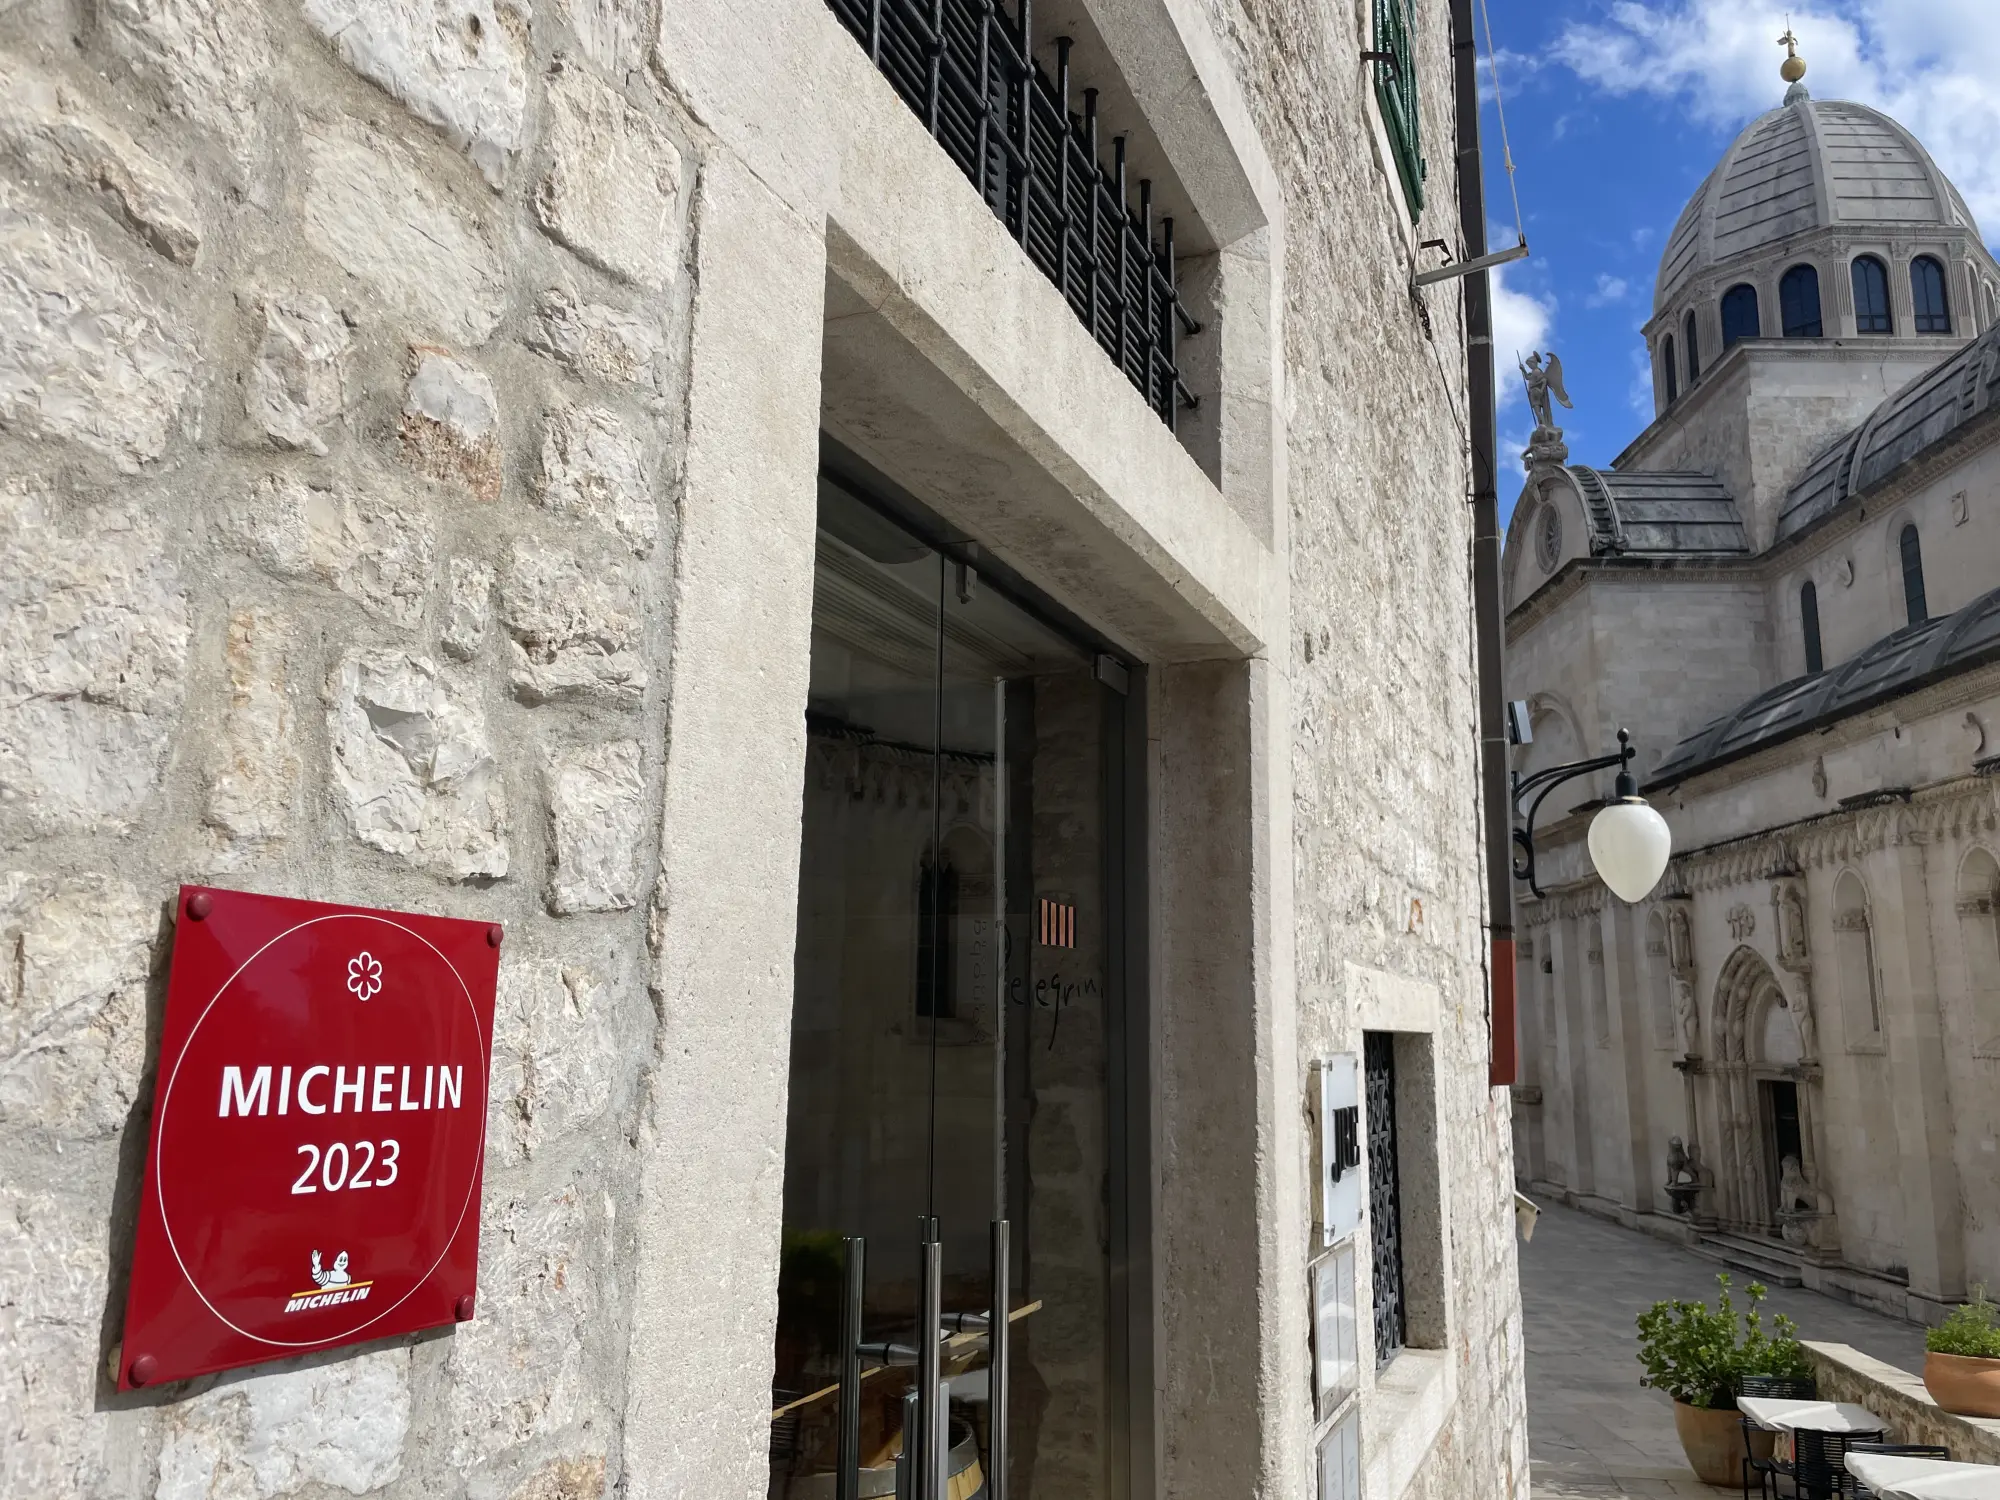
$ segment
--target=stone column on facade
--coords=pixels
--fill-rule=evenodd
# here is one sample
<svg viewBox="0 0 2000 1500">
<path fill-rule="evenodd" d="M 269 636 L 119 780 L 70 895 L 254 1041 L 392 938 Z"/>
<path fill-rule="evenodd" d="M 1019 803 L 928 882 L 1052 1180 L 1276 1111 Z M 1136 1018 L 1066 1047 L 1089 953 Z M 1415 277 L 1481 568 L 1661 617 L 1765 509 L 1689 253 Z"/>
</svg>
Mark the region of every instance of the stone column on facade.
<svg viewBox="0 0 2000 1500">
<path fill-rule="evenodd" d="M 1809 934 L 1807 882 L 1803 876 L 1789 875 L 1776 880 L 1771 891 L 1777 964 L 1791 977 L 1783 988 L 1801 1039 L 1801 1060 L 1797 1075 L 1802 1168 L 1812 1199 L 1809 1219 L 1784 1219 L 1784 1231 L 1790 1243 L 1815 1259 L 1835 1256 L 1840 1241 L 1833 1199 L 1826 1186 L 1830 1156 L 1824 1129 L 1824 1070 L 1821 1062 L 1819 1021 Z M 1781 1206 L 1781 1217 L 1792 1205 Z"/>
<path fill-rule="evenodd" d="M 1630 1207 L 1640 1214 L 1654 1211 L 1656 1179 L 1662 1180 L 1660 1165 L 1665 1156 L 1665 1143 L 1654 1153 L 1645 1073 L 1652 1048 L 1644 989 L 1639 979 L 1638 950 L 1640 939 L 1633 906 L 1608 898 L 1601 916 L 1604 962 L 1603 979 L 1606 986 L 1614 1057 L 1619 1061 L 1618 1077 L 1622 1087 L 1626 1154 L 1630 1183 Z"/>
<path fill-rule="evenodd" d="M 1912 1294 L 1934 1301 L 1958 1299 L 1965 1291 L 1962 1194 L 1954 1160 L 1952 1103 L 1928 914 L 1930 909 L 1924 836 L 1904 822 L 1869 862 L 1870 886 L 1881 894 L 1873 904 L 1882 982 L 1882 1024 L 1887 1045 L 1908 1237 L 1904 1246 Z"/>
<path fill-rule="evenodd" d="M 1514 1110 L 1520 1125 L 1522 1155 L 1516 1167 L 1530 1184 L 1547 1180 L 1546 1130 L 1547 1072 L 1544 1044 L 1548 1020 L 1540 965 L 1548 940 L 1546 927 L 1526 930 L 1517 945 L 1517 993 L 1521 1000 L 1518 1015 L 1521 1086 L 1515 1091 Z"/>
<path fill-rule="evenodd" d="M 814 555 L 825 252 L 819 236 L 727 151 L 715 152 L 704 169 L 675 615 L 677 634 L 668 709 L 664 834 L 653 914 L 653 983 L 663 1033 L 637 1149 L 642 1157 L 640 1201 L 629 1235 L 633 1288 L 624 1448 L 625 1493 L 632 1498 L 763 1494 L 768 1484 L 768 1414 L 780 1233 Z"/>
<path fill-rule="evenodd" d="M 1163 1493 L 1242 1493 L 1275 1464 L 1305 1413 L 1292 1408 L 1307 1385 L 1305 1331 L 1285 1290 L 1304 1283 L 1303 1248 L 1290 1228 L 1301 1222 L 1292 1162 L 1303 1159 L 1294 1089 L 1300 1085 L 1290 971 L 1290 848 L 1287 792 L 1272 796 L 1288 762 L 1270 749 L 1283 727 L 1282 680 L 1264 661 L 1203 663 L 1154 669 L 1149 687 L 1155 809 L 1153 993 L 1158 1010 L 1158 1160 L 1173 1167 L 1157 1176 L 1155 1284 L 1171 1290 L 1159 1312 L 1159 1427 L 1164 1443 Z"/>
<path fill-rule="evenodd" d="M 1570 1189 L 1578 1195 L 1593 1196 L 1597 1193 L 1594 1152 L 1592 1080 L 1594 1037 L 1588 1011 L 1584 931 L 1587 918 L 1571 915 L 1560 918 L 1553 926 L 1558 938 L 1555 980 L 1560 999 L 1561 1032 L 1558 1061 L 1569 1083 Z"/>
</svg>

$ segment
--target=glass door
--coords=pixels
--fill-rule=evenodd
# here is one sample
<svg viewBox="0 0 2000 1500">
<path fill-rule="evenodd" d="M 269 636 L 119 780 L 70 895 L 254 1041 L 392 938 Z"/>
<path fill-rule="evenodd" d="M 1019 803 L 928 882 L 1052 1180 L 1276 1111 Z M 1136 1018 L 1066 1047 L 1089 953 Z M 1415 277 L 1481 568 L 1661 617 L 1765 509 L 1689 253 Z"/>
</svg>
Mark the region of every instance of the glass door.
<svg viewBox="0 0 2000 1500">
<path fill-rule="evenodd" d="M 836 1500 L 840 1454 L 842 1317 L 851 1241 L 865 1243 L 859 1309 L 864 1360 L 856 1392 L 861 1495 L 892 1494 L 916 1385 L 924 1234 L 934 1222 L 944 1340 L 939 1358 L 948 1443 L 938 1500 L 994 1496 L 995 1410 L 1006 1409 L 1006 1495 L 1082 1500 L 1123 1490 L 1122 1323 L 1112 1310 L 1114 1129 L 1109 1099 L 1116 1082 L 1106 796 L 1116 797 L 1121 756 L 1106 753 L 1117 719 L 1093 652 L 830 478 L 822 482 L 814 598 L 771 1463 L 772 1500 Z M 989 1364 L 993 1223 L 1005 1219 L 1011 1248 L 1010 1380 L 997 1404 Z"/>
</svg>

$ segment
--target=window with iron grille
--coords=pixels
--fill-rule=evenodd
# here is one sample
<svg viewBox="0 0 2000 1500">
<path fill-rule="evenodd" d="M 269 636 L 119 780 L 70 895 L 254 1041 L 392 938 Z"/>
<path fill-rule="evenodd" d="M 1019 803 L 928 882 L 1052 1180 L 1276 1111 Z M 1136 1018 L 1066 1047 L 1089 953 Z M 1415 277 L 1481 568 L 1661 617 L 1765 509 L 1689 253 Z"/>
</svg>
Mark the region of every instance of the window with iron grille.
<svg viewBox="0 0 2000 1500">
<path fill-rule="evenodd" d="M 1394 1038 L 1391 1033 L 1364 1033 L 1364 1089 L 1366 1102 L 1370 1188 L 1369 1210 L 1373 1289 L 1373 1320 L 1377 1366 L 1385 1365 L 1406 1344 L 1406 1304 L 1404 1290 L 1398 1162 Z"/>
<path fill-rule="evenodd" d="M 1374 68 L 1376 97 L 1412 222 L 1418 220 L 1424 204 L 1425 163 L 1421 148 L 1413 0 L 1373 0 L 1373 48 L 1369 57 Z"/>
<path fill-rule="evenodd" d="M 1109 170 L 1102 163 L 1096 89 L 1083 89 L 1081 113 L 1072 109 L 1068 39 L 1055 38 L 1056 72 L 1052 79 L 1035 60 L 1030 0 L 1003 0 L 826 0 L 831 8 L 1094 337 L 1171 430 L 1177 427 L 1177 411 L 1198 405 L 1178 367 L 1178 339 L 1201 330 L 1179 301 L 1173 218 L 1154 219 L 1152 183 L 1141 178 L 1135 208 L 1125 179 L 1126 138 L 1113 135 Z"/>
</svg>

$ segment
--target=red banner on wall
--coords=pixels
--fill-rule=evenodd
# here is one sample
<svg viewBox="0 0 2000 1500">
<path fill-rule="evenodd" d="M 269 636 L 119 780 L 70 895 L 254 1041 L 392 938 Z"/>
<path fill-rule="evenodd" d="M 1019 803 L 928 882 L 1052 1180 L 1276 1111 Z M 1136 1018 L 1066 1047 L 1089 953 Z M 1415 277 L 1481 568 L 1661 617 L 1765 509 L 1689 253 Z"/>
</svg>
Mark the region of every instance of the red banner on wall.
<svg viewBox="0 0 2000 1500">
<path fill-rule="evenodd" d="M 124 1390 L 464 1320 L 474 1313 L 480 1191 L 500 928 L 485 924 L 196 887 L 181 890 L 118 1379 Z"/>
</svg>

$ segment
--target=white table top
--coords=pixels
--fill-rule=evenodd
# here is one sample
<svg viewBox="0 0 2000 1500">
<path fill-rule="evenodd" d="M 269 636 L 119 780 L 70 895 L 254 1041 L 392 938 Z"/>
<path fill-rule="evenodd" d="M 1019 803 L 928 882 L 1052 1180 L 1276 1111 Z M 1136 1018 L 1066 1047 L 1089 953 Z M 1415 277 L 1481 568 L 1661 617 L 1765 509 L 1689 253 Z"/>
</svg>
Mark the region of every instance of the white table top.
<svg viewBox="0 0 2000 1500">
<path fill-rule="evenodd" d="M 1739 1397 L 1737 1404 L 1740 1410 L 1760 1427 L 1781 1432 L 1804 1430 L 1829 1432 L 1882 1431 L 1885 1427 L 1884 1421 L 1868 1409 L 1851 1403 L 1766 1397 Z"/>
<path fill-rule="evenodd" d="M 1882 1500 L 2000 1500 L 2000 1467 L 1887 1454 L 1850 1453 L 1845 1456 L 1848 1469 Z"/>
</svg>

